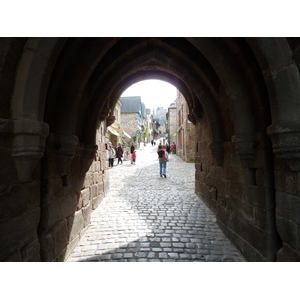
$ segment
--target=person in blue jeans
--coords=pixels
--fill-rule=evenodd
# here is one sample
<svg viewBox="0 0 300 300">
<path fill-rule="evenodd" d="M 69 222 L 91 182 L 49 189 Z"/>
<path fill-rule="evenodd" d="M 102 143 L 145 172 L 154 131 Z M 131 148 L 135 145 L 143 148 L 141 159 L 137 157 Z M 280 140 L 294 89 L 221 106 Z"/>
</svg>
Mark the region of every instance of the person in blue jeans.
<svg viewBox="0 0 300 300">
<path fill-rule="evenodd" d="M 160 177 L 164 177 L 163 176 L 166 178 L 166 164 L 168 160 L 167 156 L 167 152 L 163 149 L 162 145 L 159 145 L 157 153 L 158 155 L 160 170 Z"/>
</svg>

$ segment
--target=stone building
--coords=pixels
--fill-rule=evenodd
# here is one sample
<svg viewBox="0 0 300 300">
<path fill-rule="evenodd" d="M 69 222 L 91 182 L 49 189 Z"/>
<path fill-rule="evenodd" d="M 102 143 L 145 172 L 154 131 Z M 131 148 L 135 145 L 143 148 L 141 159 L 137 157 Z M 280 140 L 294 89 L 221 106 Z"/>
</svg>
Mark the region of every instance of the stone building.
<svg viewBox="0 0 300 300">
<path fill-rule="evenodd" d="M 151 116 L 151 140 L 156 140 L 160 138 L 159 127 L 160 129 L 160 124 L 158 119 L 156 119 L 152 114 Z"/>
<path fill-rule="evenodd" d="M 176 103 L 177 103 L 176 109 L 177 113 L 177 149 L 176 154 L 181 157 L 184 161 L 188 162 L 195 161 L 195 126 L 192 122 L 188 120 L 188 115 L 189 113 L 187 104 L 185 99 L 181 93 L 177 89 L 177 99 Z"/>
<path fill-rule="evenodd" d="M 122 92 L 136 82 L 151 78 L 164 80 L 176 86 L 186 100 L 189 111 L 188 119 L 195 125 L 195 191 L 215 214 L 219 225 L 230 240 L 249 261 L 300 261 L 300 114 L 300 39 L 279 37 L 263 38 L 250 37 L 194 38 L 169 37 L 71 38 L 62 37 L 30 38 L 0 38 L 0 261 L 64 261 L 87 227 L 91 212 L 103 198 L 109 182 L 106 159 L 107 127 L 112 124 L 113 111 Z"/>
<path fill-rule="evenodd" d="M 166 121 L 167 127 L 166 131 L 167 133 L 168 139 L 170 146 L 174 141 L 177 145 L 177 133 L 178 129 L 177 122 L 177 113 L 176 98 L 175 101 L 172 102 L 168 108 L 168 111 L 166 115 Z"/>
<path fill-rule="evenodd" d="M 132 97 L 121 97 L 120 99 L 122 103 L 121 110 L 121 120 L 124 131 L 125 131 L 132 137 L 132 140 L 130 139 L 126 138 L 124 139 L 127 143 L 127 144 L 132 142 L 133 139 L 133 141 L 137 144 L 141 133 L 143 121 L 143 113 L 144 111 L 142 102 L 140 96 L 136 96 Z"/>
<path fill-rule="evenodd" d="M 119 100 L 116 105 L 114 109 L 113 117 L 111 118 L 113 122 L 112 124 L 108 123 L 106 124 L 108 125 L 107 130 L 108 138 L 109 142 L 111 142 L 114 147 L 116 147 L 118 143 L 122 143 L 122 139 L 123 135 L 125 135 L 122 129 L 121 120 L 121 110 L 122 102 Z"/>
</svg>

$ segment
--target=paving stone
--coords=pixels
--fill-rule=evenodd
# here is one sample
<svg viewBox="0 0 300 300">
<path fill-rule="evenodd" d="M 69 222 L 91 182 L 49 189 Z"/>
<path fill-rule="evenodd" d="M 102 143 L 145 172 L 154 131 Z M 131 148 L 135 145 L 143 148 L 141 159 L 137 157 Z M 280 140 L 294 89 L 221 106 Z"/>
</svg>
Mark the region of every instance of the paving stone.
<svg viewBox="0 0 300 300">
<path fill-rule="evenodd" d="M 173 243 L 173 247 L 178 248 L 178 247 L 182 248 L 186 246 L 185 245 L 184 243 Z"/>
<path fill-rule="evenodd" d="M 163 242 L 161 242 L 160 245 L 160 247 L 164 248 L 166 247 L 170 247 L 173 245 L 171 243 Z"/>
<path fill-rule="evenodd" d="M 168 164 L 168 171 L 170 175 L 163 182 L 158 175 L 158 164 L 152 162 L 157 161 L 156 148 L 148 145 L 142 150 L 138 150 L 138 163 L 134 166 L 128 161 L 124 161 L 123 165 L 107 170 L 110 180 L 110 187 L 105 197 L 93 212 L 91 218 L 91 223 L 67 261 L 88 261 L 149 262 L 214 261 L 231 262 L 246 261 L 224 235 L 217 225 L 215 216 L 194 192 L 194 174 L 195 170 L 192 163 L 185 163 L 177 155 L 172 155 L 172 159 Z M 185 178 L 180 177 L 184 172 Z M 120 185 L 120 176 L 122 180 Z"/>
<path fill-rule="evenodd" d="M 173 259 L 177 259 L 179 257 L 178 253 L 168 253 L 168 256 Z"/>
</svg>

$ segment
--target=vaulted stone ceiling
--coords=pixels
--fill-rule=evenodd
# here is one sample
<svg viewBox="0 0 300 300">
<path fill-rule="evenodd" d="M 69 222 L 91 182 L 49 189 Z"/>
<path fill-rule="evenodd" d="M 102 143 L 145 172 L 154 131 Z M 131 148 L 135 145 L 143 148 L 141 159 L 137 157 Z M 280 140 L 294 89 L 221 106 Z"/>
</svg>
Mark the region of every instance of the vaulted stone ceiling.
<svg viewBox="0 0 300 300">
<path fill-rule="evenodd" d="M 224 123 L 231 124 L 234 128 L 235 134 L 251 134 L 257 131 L 259 126 L 265 127 L 271 124 L 271 119 L 267 91 L 261 69 L 252 49 L 258 43 L 255 39 L 233 38 L 70 38 L 66 39 L 62 38 L 53 41 L 53 51 L 50 58 L 53 63 L 48 90 L 44 121 L 50 125 L 50 131 L 59 134 L 75 134 L 83 143 L 92 144 L 98 120 L 104 120 L 112 111 L 117 100 L 125 89 L 138 81 L 153 78 L 167 81 L 179 89 L 187 101 L 190 111 L 190 120 L 194 123 L 206 114 L 215 142 L 222 142 L 229 139 L 233 132 L 224 132 Z"/>
</svg>

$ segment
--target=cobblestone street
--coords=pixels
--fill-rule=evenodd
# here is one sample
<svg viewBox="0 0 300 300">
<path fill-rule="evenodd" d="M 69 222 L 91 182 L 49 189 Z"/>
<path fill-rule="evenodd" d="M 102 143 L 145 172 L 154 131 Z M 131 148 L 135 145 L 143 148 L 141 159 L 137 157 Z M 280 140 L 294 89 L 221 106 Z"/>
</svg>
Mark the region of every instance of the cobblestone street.
<svg viewBox="0 0 300 300">
<path fill-rule="evenodd" d="M 215 216 L 206 206 L 194 192 L 194 185 L 195 169 L 193 163 L 186 163 L 175 155 L 170 155 L 170 160 L 167 164 L 167 178 L 160 178 L 159 173 L 159 166 L 156 151 L 156 147 L 149 144 L 142 150 L 137 150 L 137 161 L 135 166 L 128 161 L 123 161 L 123 165 L 116 165 L 117 159 L 114 163 L 114 167 L 109 170 L 110 182 L 109 192 L 98 207 L 92 214 L 91 223 L 81 240 L 67 260 L 71 262 L 90 261 L 125 262 L 241 262 L 246 260 L 242 256 L 224 235 L 217 225 Z"/>
</svg>

